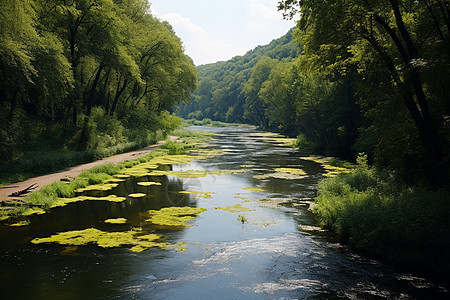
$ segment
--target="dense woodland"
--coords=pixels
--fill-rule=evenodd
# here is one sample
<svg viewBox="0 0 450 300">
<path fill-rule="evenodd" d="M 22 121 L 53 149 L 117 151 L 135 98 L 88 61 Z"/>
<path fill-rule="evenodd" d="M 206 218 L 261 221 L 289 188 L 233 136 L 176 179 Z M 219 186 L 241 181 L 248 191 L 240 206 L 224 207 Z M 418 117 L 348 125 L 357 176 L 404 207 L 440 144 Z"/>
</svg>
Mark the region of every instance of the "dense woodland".
<svg viewBox="0 0 450 300">
<path fill-rule="evenodd" d="M 291 33 L 267 46 L 259 47 L 243 56 L 228 61 L 199 67 L 200 85 L 188 108 L 184 107 L 182 112 L 185 117 L 206 118 L 224 121 L 240 121 L 257 125 L 264 128 L 299 137 L 300 146 L 312 148 L 316 152 L 326 153 L 354 159 L 357 153 L 365 152 L 380 169 L 389 169 L 405 182 L 437 185 L 448 183 L 450 138 L 450 2 L 443 0 L 411 1 L 392 0 L 380 1 L 334 1 L 279 1 L 279 8 L 286 18 L 299 18 L 297 29 L 293 33 L 296 47 L 290 41 Z"/>
<path fill-rule="evenodd" d="M 177 103 L 189 101 L 190 93 L 196 88 L 197 74 L 192 61 L 184 52 L 182 43 L 168 23 L 159 20 L 152 16 L 148 2 L 144 0 L 1 0 L 0 6 L 0 159 L 3 164 L 23 158 L 27 159 L 26 152 L 32 150 L 50 151 L 64 149 L 82 151 L 89 149 L 116 149 L 110 153 L 144 145 L 158 138 L 157 133 L 162 133 L 179 125 L 179 119 L 168 113 Z"/>
</svg>

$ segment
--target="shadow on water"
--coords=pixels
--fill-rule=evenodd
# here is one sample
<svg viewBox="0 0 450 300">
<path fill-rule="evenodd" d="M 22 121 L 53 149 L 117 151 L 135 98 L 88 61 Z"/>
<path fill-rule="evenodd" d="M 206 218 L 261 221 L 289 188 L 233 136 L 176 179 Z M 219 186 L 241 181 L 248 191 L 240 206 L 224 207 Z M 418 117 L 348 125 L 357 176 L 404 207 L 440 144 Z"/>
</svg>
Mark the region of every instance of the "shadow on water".
<svg viewBox="0 0 450 300">
<path fill-rule="evenodd" d="M 280 146 L 278 140 L 272 136 L 245 129 L 199 128 L 219 133 L 208 147 L 223 150 L 225 154 L 185 165 L 171 166 L 172 170 L 245 170 L 236 174 L 212 174 L 199 178 L 182 178 L 171 176 L 132 177 L 121 183 L 110 192 L 89 192 L 96 196 L 111 194 L 128 198 L 124 202 L 88 201 L 53 209 L 50 213 L 30 218 L 30 226 L 17 228 L 0 227 L 0 241 L 2 296 L 12 299 L 269 299 L 446 299 L 449 295 L 446 287 L 417 275 L 406 273 L 372 260 L 358 256 L 339 244 L 333 243 L 328 234 L 318 229 L 308 207 L 322 172 L 321 166 L 311 161 L 301 159 L 296 150 Z M 45 237 L 60 232 L 92 228 L 108 231 L 125 231 L 135 228 L 151 233 L 162 234 L 167 242 L 177 245 L 178 249 L 151 248 L 141 253 L 133 253 L 124 248 L 105 249 L 92 245 L 66 247 L 53 244 L 34 245 L 29 242 L 36 237 Z M 208 209 L 190 223 L 195 226 L 174 230 L 161 229 L 146 223 L 143 212 L 171 206 L 188 206 Z M 304 170 L 308 176 L 290 179 L 267 176 L 278 168 L 295 168 Z M 104 219 L 127 218 L 126 224 L 105 224 Z M 137 182 L 159 182 L 160 186 L 139 186 Z M 134 193 L 144 193 L 146 197 L 134 198 L 127 196 Z"/>
</svg>

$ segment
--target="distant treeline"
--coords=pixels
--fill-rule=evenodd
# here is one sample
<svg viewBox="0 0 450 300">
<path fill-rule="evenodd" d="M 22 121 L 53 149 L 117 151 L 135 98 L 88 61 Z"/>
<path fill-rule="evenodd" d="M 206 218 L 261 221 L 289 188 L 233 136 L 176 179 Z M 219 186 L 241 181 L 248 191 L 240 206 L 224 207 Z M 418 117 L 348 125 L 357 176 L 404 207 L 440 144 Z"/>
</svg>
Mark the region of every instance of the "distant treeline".
<svg viewBox="0 0 450 300">
<path fill-rule="evenodd" d="M 370 161 L 381 169 L 391 170 L 394 175 L 410 183 L 437 184 L 448 184 L 450 138 L 450 5 L 448 1 L 433 0 L 423 1 L 386 0 L 382 1 L 288 1 L 279 2 L 279 9 L 288 17 L 300 17 L 297 29 L 267 46 L 260 47 L 232 60 L 198 67 L 199 87 L 190 104 L 180 110 L 183 116 L 231 122 L 245 122 L 293 136 L 299 136 L 299 143 L 318 152 L 354 159 L 359 152 L 367 153 Z"/>
<path fill-rule="evenodd" d="M 1 0 L 0 7 L 0 160 L 4 164 L 22 157 L 25 150 L 38 150 L 61 149 L 83 150 L 116 147 L 121 144 L 131 146 L 147 143 L 156 138 L 155 132 L 167 130 L 177 126 L 180 120 L 168 113 L 178 103 L 188 101 L 191 93 L 196 87 L 197 73 L 192 61 L 184 52 L 182 43 L 169 24 L 153 17 L 147 0 Z"/>
</svg>

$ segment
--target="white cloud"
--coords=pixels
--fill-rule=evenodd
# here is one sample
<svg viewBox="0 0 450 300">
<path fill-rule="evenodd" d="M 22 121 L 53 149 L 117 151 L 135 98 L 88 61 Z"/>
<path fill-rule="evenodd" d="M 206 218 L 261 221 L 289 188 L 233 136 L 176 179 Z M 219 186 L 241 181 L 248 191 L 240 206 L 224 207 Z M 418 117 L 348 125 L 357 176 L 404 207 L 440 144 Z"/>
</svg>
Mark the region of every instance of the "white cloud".
<svg viewBox="0 0 450 300">
<path fill-rule="evenodd" d="M 249 10 L 249 18 L 248 25 L 251 30 L 258 31 L 267 30 L 273 29 L 274 24 L 279 23 L 282 18 L 281 14 L 276 10 L 275 2 L 271 1 L 266 1 L 266 2 L 254 0 L 250 0 L 248 4 Z"/>
<path fill-rule="evenodd" d="M 185 46 L 186 54 L 193 58 L 196 65 L 215 62 L 218 60 L 228 60 L 237 50 L 231 45 L 215 37 L 209 32 L 196 24 L 189 18 L 187 18 L 177 13 L 171 13 L 159 17 L 164 20 L 167 20 L 173 27 L 178 36 L 185 42 Z"/>
<path fill-rule="evenodd" d="M 241 55 L 259 45 L 267 44 L 273 39 L 280 37 L 286 33 L 289 28 L 294 26 L 294 22 L 282 21 L 282 14 L 275 9 L 279 0 L 231 0 L 218 2 L 209 0 L 186 1 L 182 0 L 153 0 L 151 10 L 154 15 L 160 19 L 167 20 L 184 43 L 186 54 L 193 58 L 195 65 L 216 62 L 222 60 L 227 60 L 237 55 Z"/>
</svg>

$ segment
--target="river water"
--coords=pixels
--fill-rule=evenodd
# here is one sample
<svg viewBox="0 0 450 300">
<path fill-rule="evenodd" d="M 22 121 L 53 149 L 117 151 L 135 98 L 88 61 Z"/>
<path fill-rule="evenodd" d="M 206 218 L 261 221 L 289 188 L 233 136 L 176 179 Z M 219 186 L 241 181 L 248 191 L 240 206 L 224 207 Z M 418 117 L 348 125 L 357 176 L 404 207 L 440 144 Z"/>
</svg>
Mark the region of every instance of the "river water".
<svg viewBox="0 0 450 300">
<path fill-rule="evenodd" d="M 124 196 L 134 192 L 145 192 L 147 197 L 136 199 L 130 198 L 125 202 L 87 201 L 53 209 L 50 213 L 30 218 L 30 225 L 16 228 L 0 225 L 0 253 L 1 261 L 0 278 L 2 299 L 447 299 L 450 295 L 446 286 L 424 277 L 399 270 L 376 261 L 359 256 L 333 241 L 327 233 L 318 230 L 312 215 L 308 210 L 308 200 L 314 197 L 317 182 L 324 172 L 317 163 L 301 159 L 296 150 L 279 145 L 277 141 L 262 133 L 247 129 L 227 129 L 196 127 L 195 129 L 219 133 L 207 147 L 223 150 L 225 154 L 183 165 L 172 166 L 172 170 L 246 170 L 236 174 L 212 174 L 199 178 L 181 178 L 171 175 L 145 179 L 160 182 L 161 186 L 142 187 L 135 184 L 140 178 L 132 178 L 112 191 L 116 194 Z M 95 228 L 107 231 L 125 231 L 140 223 L 142 212 L 169 206 L 188 206 L 208 209 L 189 223 L 194 226 L 173 230 L 152 228 L 150 232 L 163 235 L 168 243 L 179 245 L 178 249 L 151 248 L 139 253 L 130 252 L 126 247 L 106 249 L 93 245 L 70 247 L 54 244 L 32 244 L 31 240 L 37 237 L 47 237 L 58 232 Z M 278 168 L 302 168 L 308 175 L 292 179 L 263 176 L 272 173 Z M 120 225 L 105 224 L 104 220 L 111 218 L 126 218 L 128 223 Z M 236 212 L 216 208 L 237 205 L 247 208 Z M 198 194 L 184 194 L 179 191 L 196 191 Z M 252 187 L 264 190 L 246 189 Z"/>
</svg>

